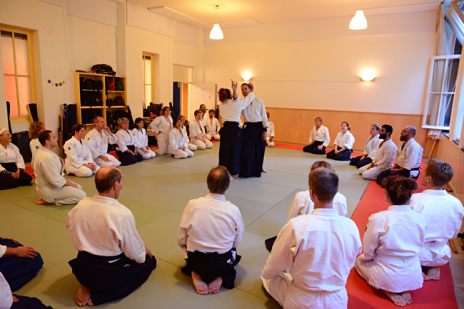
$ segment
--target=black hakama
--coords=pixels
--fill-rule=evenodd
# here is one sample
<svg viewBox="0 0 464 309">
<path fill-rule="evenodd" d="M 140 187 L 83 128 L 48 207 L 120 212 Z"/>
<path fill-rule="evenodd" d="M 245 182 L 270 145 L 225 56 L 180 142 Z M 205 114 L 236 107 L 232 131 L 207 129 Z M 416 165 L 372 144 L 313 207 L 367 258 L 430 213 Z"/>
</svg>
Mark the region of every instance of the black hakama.
<svg viewBox="0 0 464 309">
<path fill-rule="evenodd" d="M 15 291 L 19 289 L 35 277 L 44 264 L 41 255 L 37 252 L 37 256 L 31 259 L 27 258 L 10 257 L 6 257 L 0 258 L 0 271 L 3 275 L 10 286 L 11 290 Z M 14 248 L 22 246 L 22 244 L 18 243 L 14 243 L 14 240 L 8 239 L 0 238 L 0 244 L 7 247 Z"/>
<path fill-rule="evenodd" d="M 333 150 L 328 153 L 327 153 L 326 157 L 330 159 L 342 161 L 349 161 L 352 159 L 350 158 L 352 150 L 350 149 L 346 149 L 342 151 L 336 154 L 335 154 L 334 150 Z M 340 150 L 342 147 L 337 146 L 337 150 Z"/>
<path fill-rule="evenodd" d="M 250 123 L 249 121 L 244 124 L 243 135 L 242 148 L 241 153 L 240 170 L 239 177 L 247 178 L 252 177 L 261 177 L 262 170 L 263 166 L 264 155 L 266 144 L 266 142 L 262 137 L 264 130 L 261 122 Z"/>
<path fill-rule="evenodd" d="M 19 186 L 28 186 L 32 185 L 32 177 L 28 174 L 22 170 L 20 170 L 20 177 L 17 179 L 15 179 L 11 176 L 7 175 L 4 173 L 0 173 L 0 190 L 15 188 Z M 18 170 L 17 165 L 14 163 L 0 163 L 7 171 L 14 173 Z"/>
<path fill-rule="evenodd" d="M 240 157 L 242 145 L 242 130 L 237 122 L 230 122 L 226 121 L 219 132 L 221 139 L 219 149 L 219 165 L 226 167 L 231 175 L 235 175 L 239 174 L 240 170 Z"/>
<path fill-rule="evenodd" d="M 350 162 L 349 165 L 356 166 L 358 169 L 366 165 L 371 164 L 373 160 L 371 158 L 367 157 L 366 157 L 362 160 L 361 161 L 362 156 L 357 156 L 359 157 L 353 157 Z"/>
<path fill-rule="evenodd" d="M 123 298 L 131 293 L 145 282 L 156 267 L 156 261 L 155 257 L 151 258 L 147 255 L 144 263 L 138 263 L 128 258 L 123 254 L 113 257 L 98 256 L 82 251 L 78 253 L 77 258 L 69 261 L 72 271 L 80 283 L 91 290 L 91 298 L 94 305 L 97 305 Z"/>
<path fill-rule="evenodd" d="M 236 271 L 234 266 L 238 264 L 242 256 L 236 255 L 235 247 L 228 252 L 223 254 L 218 254 L 217 252 L 211 253 L 204 253 L 196 251 L 194 252 L 188 252 L 188 258 L 186 259 L 187 265 L 182 268 L 182 272 L 190 277 L 192 271 L 199 275 L 206 284 L 210 283 L 219 276 L 223 278 L 222 286 L 227 289 L 233 289 L 236 276 Z"/>
<path fill-rule="evenodd" d="M 132 153 L 124 152 L 117 150 L 116 149 L 116 153 L 122 166 L 125 166 L 134 164 L 138 162 L 143 161 L 143 156 L 137 152 L 135 157 Z M 132 151 L 135 151 L 135 146 L 133 145 L 128 145 L 127 148 Z"/>
<path fill-rule="evenodd" d="M 52 307 L 44 305 L 41 301 L 36 298 L 32 298 L 23 296 L 13 295 L 20 301 L 16 302 L 13 302 L 12 307 L 9 309 L 53 309 Z"/>
<path fill-rule="evenodd" d="M 408 170 L 403 171 L 395 173 L 392 173 L 391 170 L 387 170 L 382 172 L 377 176 L 377 178 L 376 182 L 383 188 L 385 187 L 387 179 L 394 176 L 400 176 L 405 178 L 409 178 L 409 177 L 417 179 L 419 177 L 420 173 L 416 176 L 418 177 L 411 177 L 410 175 L 410 171 Z M 415 168 L 411 170 L 415 170 L 419 171 L 419 168 Z"/>
<path fill-rule="evenodd" d="M 326 148 L 324 145 L 321 150 L 317 148 L 319 147 L 317 146 L 323 145 L 324 142 L 322 141 L 315 141 L 310 145 L 308 145 L 303 148 L 304 153 L 305 152 L 308 152 L 314 154 L 326 154 Z"/>
</svg>

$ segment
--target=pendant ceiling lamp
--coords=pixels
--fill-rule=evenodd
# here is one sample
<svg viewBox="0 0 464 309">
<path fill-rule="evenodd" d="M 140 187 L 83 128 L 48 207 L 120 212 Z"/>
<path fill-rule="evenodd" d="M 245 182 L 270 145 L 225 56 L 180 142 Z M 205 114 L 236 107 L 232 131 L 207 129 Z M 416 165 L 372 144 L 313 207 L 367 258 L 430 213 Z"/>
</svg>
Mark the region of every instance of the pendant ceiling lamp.
<svg viewBox="0 0 464 309">
<path fill-rule="evenodd" d="M 352 19 L 349 26 L 349 29 L 354 30 L 362 30 L 367 28 L 367 21 L 362 10 L 358 10 L 355 15 Z"/>
<path fill-rule="evenodd" d="M 219 25 L 219 24 L 215 23 L 210 33 L 210 39 L 216 40 L 220 40 L 224 38 L 223 33 Z M 215 8 L 217 12 L 219 8 L 219 5 L 216 5 Z"/>
</svg>

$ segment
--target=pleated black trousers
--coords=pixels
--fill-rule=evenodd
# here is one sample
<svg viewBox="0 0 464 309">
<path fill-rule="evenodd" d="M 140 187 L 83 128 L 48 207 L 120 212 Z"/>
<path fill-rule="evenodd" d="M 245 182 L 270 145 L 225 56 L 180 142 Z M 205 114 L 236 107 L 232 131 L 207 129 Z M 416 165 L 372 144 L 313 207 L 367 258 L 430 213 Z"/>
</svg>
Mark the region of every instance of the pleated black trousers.
<svg viewBox="0 0 464 309">
<path fill-rule="evenodd" d="M 240 167 L 240 172 L 239 177 L 247 178 L 250 177 L 261 177 L 262 170 L 263 166 L 264 154 L 266 145 L 266 141 L 263 141 L 262 136 L 264 129 L 261 122 L 251 123 L 247 123 L 244 124 L 242 145 Z"/>
<path fill-rule="evenodd" d="M 240 157 L 242 145 L 242 130 L 237 122 L 225 122 L 223 127 L 219 131 L 221 138 L 219 149 L 219 165 L 223 166 L 227 168 L 231 175 L 235 175 L 239 174 L 240 170 Z"/>
</svg>

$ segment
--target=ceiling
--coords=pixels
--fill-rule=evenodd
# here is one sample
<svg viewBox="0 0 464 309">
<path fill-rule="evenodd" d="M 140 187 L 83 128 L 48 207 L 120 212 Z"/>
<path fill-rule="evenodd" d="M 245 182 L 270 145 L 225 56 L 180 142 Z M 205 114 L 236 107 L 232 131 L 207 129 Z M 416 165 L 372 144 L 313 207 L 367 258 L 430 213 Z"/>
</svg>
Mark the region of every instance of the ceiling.
<svg viewBox="0 0 464 309">
<path fill-rule="evenodd" d="M 256 20 L 262 24 L 303 20 L 335 17 L 344 16 L 352 16 L 358 8 L 365 10 L 366 15 L 369 15 L 369 11 L 374 12 L 384 11 L 387 15 L 392 9 L 396 12 L 405 12 L 429 10 L 433 7 L 438 7 L 442 0 L 285 0 L 166 0 L 126 0 L 128 1 L 148 8 L 159 7 L 163 6 L 194 19 L 207 24 L 222 23 L 238 23 Z M 219 4 L 219 12 L 215 11 L 215 4 Z"/>
</svg>

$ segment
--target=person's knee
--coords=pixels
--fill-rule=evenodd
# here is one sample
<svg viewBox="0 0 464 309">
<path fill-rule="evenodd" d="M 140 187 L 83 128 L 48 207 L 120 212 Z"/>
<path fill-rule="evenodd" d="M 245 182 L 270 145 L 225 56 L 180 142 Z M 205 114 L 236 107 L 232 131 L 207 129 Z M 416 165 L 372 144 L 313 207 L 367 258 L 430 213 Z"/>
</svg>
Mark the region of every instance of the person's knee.
<svg viewBox="0 0 464 309">
<path fill-rule="evenodd" d="M 200 150 L 205 150 L 206 149 L 206 145 L 197 145 L 197 149 Z"/>
</svg>

